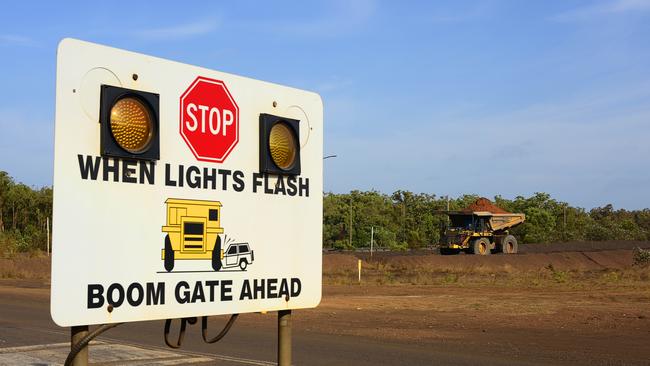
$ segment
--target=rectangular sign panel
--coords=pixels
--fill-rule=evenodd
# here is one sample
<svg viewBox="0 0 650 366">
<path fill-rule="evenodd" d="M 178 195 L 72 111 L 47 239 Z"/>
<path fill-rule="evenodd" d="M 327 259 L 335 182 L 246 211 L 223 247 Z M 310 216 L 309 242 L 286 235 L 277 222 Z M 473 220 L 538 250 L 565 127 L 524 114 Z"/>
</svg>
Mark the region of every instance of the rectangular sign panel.
<svg viewBox="0 0 650 366">
<path fill-rule="evenodd" d="M 59 326 L 69 326 L 316 307 L 321 297 L 322 245 L 322 208 L 323 106 L 318 94 L 71 39 L 63 39 L 58 48 L 57 64 L 51 316 Z"/>
</svg>

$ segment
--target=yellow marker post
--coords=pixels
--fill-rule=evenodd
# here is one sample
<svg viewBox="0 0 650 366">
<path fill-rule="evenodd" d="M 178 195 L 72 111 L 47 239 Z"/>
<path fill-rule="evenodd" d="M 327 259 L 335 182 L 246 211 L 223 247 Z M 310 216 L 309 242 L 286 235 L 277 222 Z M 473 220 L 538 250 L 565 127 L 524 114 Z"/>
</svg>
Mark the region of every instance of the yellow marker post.
<svg viewBox="0 0 650 366">
<path fill-rule="evenodd" d="M 358 263 L 358 280 L 360 284 L 361 282 L 361 274 L 362 262 L 359 258 Z"/>
</svg>

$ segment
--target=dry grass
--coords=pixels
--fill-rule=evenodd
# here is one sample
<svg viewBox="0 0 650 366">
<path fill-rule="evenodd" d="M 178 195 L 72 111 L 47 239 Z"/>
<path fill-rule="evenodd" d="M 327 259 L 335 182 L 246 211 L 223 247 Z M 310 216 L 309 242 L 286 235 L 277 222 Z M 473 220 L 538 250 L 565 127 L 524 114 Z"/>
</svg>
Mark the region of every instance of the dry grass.
<svg viewBox="0 0 650 366">
<path fill-rule="evenodd" d="M 466 266 L 448 266 L 442 267 L 428 263 L 417 264 L 400 262 L 394 263 L 383 260 L 376 261 L 364 261 L 362 267 L 362 284 L 383 285 L 426 285 L 452 287 L 465 287 L 488 286 L 504 287 L 545 288 L 551 287 L 581 289 L 596 288 L 650 288 L 650 267 L 646 266 L 629 265 L 622 268 L 593 270 L 559 268 L 548 263 L 536 269 L 520 268 L 510 263 L 487 266 L 476 265 Z M 50 280 L 50 258 L 41 252 L 15 254 L 12 258 L 0 258 L 0 278 L 17 279 Z M 334 263 L 325 263 L 323 270 L 323 283 L 329 285 L 359 285 L 356 258 L 340 258 Z"/>
<path fill-rule="evenodd" d="M 11 258 L 0 258 L 0 278 L 5 279 L 27 279 L 50 280 L 50 258 L 45 255 L 45 253 L 38 251 L 27 253 L 21 253 L 13 255 Z"/>
<path fill-rule="evenodd" d="M 520 287 L 540 287 L 589 288 L 595 286 L 600 288 L 607 287 L 627 287 L 631 288 L 644 287 L 650 287 L 650 268 L 631 267 L 620 269 L 580 270 L 558 270 L 550 264 L 536 270 L 520 270 L 508 264 L 497 268 L 476 267 L 440 269 L 425 265 L 411 266 L 392 265 L 381 262 L 363 262 L 362 271 L 362 283 L 366 284 L 389 285 L 423 285 L 468 287 L 477 286 Z M 328 270 L 324 267 L 323 280 L 325 284 L 340 285 L 348 285 L 359 284 L 357 268 Z"/>
</svg>

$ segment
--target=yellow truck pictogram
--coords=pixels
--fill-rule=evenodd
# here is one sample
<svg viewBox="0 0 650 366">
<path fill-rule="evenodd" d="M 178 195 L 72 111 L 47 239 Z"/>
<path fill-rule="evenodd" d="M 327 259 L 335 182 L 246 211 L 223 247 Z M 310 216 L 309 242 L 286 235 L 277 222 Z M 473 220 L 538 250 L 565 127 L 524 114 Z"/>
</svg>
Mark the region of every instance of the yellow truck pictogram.
<svg viewBox="0 0 650 366">
<path fill-rule="evenodd" d="M 222 267 L 223 253 L 220 234 L 225 233 L 220 224 L 222 204 L 218 201 L 196 200 L 170 198 L 166 200 L 167 220 L 166 225 L 162 227 L 162 232 L 167 233 L 162 251 L 162 258 L 164 262 L 164 267 L 168 272 L 173 269 L 175 260 L 202 260 L 211 259 L 213 269 L 218 272 Z"/>
</svg>

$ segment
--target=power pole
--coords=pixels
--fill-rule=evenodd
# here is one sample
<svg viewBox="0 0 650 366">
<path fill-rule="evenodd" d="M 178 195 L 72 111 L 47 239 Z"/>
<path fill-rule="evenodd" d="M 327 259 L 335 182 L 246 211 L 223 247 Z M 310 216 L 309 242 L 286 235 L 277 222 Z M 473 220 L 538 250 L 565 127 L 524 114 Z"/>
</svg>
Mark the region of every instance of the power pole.
<svg viewBox="0 0 650 366">
<path fill-rule="evenodd" d="M 404 196 L 402 208 L 403 213 L 402 222 L 402 238 L 403 242 L 406 242 L 406 230 L 405 226 L 406 220 L 406 203 L 405 198 Z"/>
<path fill-rule="evenodd" d="M 564 225 L 562 229 L 564 235 L 562 235 L 564 240 L 566 240 L 566 206 L 565 204 L 563 208 L 564 216 Z"/>
<path fill-rule="evenodd" d="M 447 213 L 449 213 L 450 207 L 450 200 L 448 195 L 446 196 L 447 204 Z M 449 223 L 450 219 L 448 214 L 447 214 L 445 219 L 446 221 L 446 225 L 449 226 Z"/>
<path fill-rule="evenodd" d="M 349 245 L 351 249 L 352 247 L 352 197 L 350 197 L 349 214 Z"/>
<path fill-rule="evenodd" d="M 46 217 L 46 223 L 47 241 L 47 247 L 46 252 L 48 257 L 49 257 L 50 249 L 50 238 L 49 221 L 49 217 L 50 216 Z"/>
<path fill-rule="evenodd" d="M 373 253 L 373 249 L 374 233 L 374 226 L 372 226 L 371 229 L 371 234 L 370 251 L 370 257 L 372 258 Z"/>
</svg>

